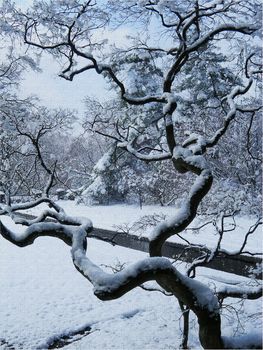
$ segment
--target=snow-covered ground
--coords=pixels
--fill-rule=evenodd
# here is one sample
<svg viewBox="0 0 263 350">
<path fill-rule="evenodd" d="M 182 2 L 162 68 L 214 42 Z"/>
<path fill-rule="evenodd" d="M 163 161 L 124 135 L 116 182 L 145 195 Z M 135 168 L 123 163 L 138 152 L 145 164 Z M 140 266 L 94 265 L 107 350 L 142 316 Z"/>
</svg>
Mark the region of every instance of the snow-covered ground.
<svg viewBox="0 0 263 350">
<path fill-rule="evenodd" d="M 120 299 L 104 302 L 97 299 L 92 292 L 92 286 L 75 269 L 71 261 L 70 250 L 63 242 L 53 238 L 40 238 L 32 245 L 25 248 L 17 248 L 0 237 L 0 349 L 46 349 L 52 345 L 69 343 L 63 349 L 98 349 L 134 350 L 141 349 L 179 349 L 181 335 L 181 313 L 175 298 L 165 296 L 158 292 L 146 292 L 138 287 Z M 173 208 L 146 207 L 141 211 L 137 208 L 128 208 L 124 206 L 102 207 L 92 207 L 76 206 L 71 202 L 60 202 L 70 215 L 87 215 L 93 220 L 94 226 L 110 228 L 114 225 L 137 220 L 142 215 L 162 211 L 167 215 L 171 215 Z M 260 317 L 261 301 L 247 301 L 243 310 L 236 300 L 228 300 L 230 306 L 225 310 L 222 318 L 224 335 L 260 330 Z M 89 239 L 88 253 L 91 259 L 100 264 L 113 266 L 120 263 L 130 263 L 146 257 L 145 253 L 115 246 L 100 241 Z M 229 280 L 245 280 L 244 278 L 216 271 L 201 269 L 199 275 L 201 281 L 215 285 L 209 276 L 218 279 L 225 278 Z M 190 342 L 191 348 L 200 349 L 197 333 L 198 328 L 194 316 L 191 321 Z M 9 218 L 0 217 L 7 225 L 13 226 Z M 252 246 L 258 249 L 262 242 L 256 239 Z M 244 329 L 237 322 L 238 318 L 243 321 Z M 243 219 L 249 227 L 251 221 Z M 60 343 L 54 343 L 55 339 L 60 339 Z M 182 263 L 178 268 L 185 269 Z"/>
</svg>

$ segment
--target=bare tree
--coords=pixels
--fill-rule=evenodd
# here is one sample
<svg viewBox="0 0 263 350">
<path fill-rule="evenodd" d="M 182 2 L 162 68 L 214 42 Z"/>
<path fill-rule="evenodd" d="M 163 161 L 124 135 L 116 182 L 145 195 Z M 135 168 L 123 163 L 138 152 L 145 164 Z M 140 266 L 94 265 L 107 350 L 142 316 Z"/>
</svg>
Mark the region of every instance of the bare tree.
<svg viewBox="0 0 263 350">
<path fill-rule="evenodd" d="M 201 51 L 205 50 L 214 42 L 222 42 L 227 39 L 234 43 L 235 39 L 256 34 L 258 27 L 255 22 L 260 6 L 259 2 L 251 1 L 177 1 L 172 2 L 155 0 L 147 1 L 109 1 L 107 5 L 93 1 L 71 1 L 35 2 L 34 7 L 25 14 L 16 13 L 17 18 L 24 23 L 24 41 L 29 47 L 49 52 L 65 64 L 60 76 L 68 80 L 73 80 L 77 75 L 93 70 L 104 77 L 119 90 L 122 103 L 131 105 L 147 111 L 148 121 L 139 114 L 137 124 L 140 120 L 144 123 L 140 129 L 127 127 L 124 131 L 116 125 L 116 135 L 111 135 L 106 123 L 103 130 L 96 130 L 101 134 L 114 139 L 118 147 L 146 162 L 169 161 L 175 172 L 192 175 L 195 179 L 188 191 L 188 196 L 173 218 L 157 225 L 150 236 L 149 257 L 113 274 L 106 273 L 88 258 L 86 241 L 88 233 L 92 230 L 92 224 L 90 220 L 66 215 L 63 210 L 50 200 L 45 198 L 35 202 L 3 208 L 1 214 L 11 214 L 16 221 L 28 226 L 23 235 L 17 234 L 1 224 L 1 235 L 14 244 L 21 247 L 32 244 L 38 236 L 55 236 L 71 246 L 72 261 L 77 270 L 92 283 L 95 295 L 102 300 L 116 299 L 147 281 L 154 280 L 167 292 L 173 294 L 179 301 L 183 311 L 189 309 L 197 316 L 199 327 L 199 337 L 202 347 L 207 349 L 240 348 L 262 348 L 261 340 L 254 337 L 252 343 L 244 340 L 238 344 L 231 338 L 223 337 L 221 333 L 220 300 L 228 296 L 255 299 L 261 296 L 262 288 L 226 288 L 218 294 L 205 285 L 186 275 L 181 274 L 168 259 L 162 258 L 162 246 L 169 237 L 180 234 L 186 229 L 196 216 L 200 203 L 210 190 L 213 182 L 213 176 L 208 162 L 205 157 L 206 153 L 222 141 L 232 122 L 242 113 L 258 111 L 259 106 L 244 104 L 242 98 L 249 90 L 253 84 L 253 77 L 262 72 L 258 62 L 252 54 L 246 58 L 242 84 L 231 88 L 221 100 L 222 116 L 221 125 L 207 138 L 201 132 L 179 137 L 178 125 L 173 120 L 181 97 L 175 94 L 173 88 L 176 81 L 184 71 L 185 66 Z M 153 23 L 160 32 L 159 41 L 151 40 L 151 30 L 146 34 L 127 40 L 125 48 L 109 50 L 105 40 L 98 40 L 101 29 L 110 30 L 115 26 L 135 22 L 140 30 L 149 28 Z M 17 210 L 31 207 L 45 201 L 54 209 L 46 211 L 33 221 L 18 219 L 15 214 Z M 140 147 L 141 138 L 154 123 L 161 134 L 161 138 L 151 140 L 149 147 Z M 143 60 L 149 69 L 144 71 L 140 64 Z M 44 220 L 50 216 L 56 221 L 51 223 Z M 202 262 L 212 258 L 212 254 L 204 257 Z M 236 52 L 233 45 L 228 52 Z M 153 66 L 157 67 L 156 71 L 150 71 Z M 220 250 L 220 240 L 216 246 Z M 154 105 L 159 107 L 150 109 Z"/>
<path fill-rule="evenodd" d="M 60 181 L 61 173 L 60 169 L 61 167 L 62 157 L 58 155 L 61 149 L 56 152 L 56 148 L 53 141 L 52 150 L 48 145 L 49 137 L 58 138 L 63 131 L 64 135 L 71 127 L 74 117 L 73 112 L 66 110 L 51 110 L 37 105 L 37 101 L 30 99 L 22 101 L 15 99 L 3 106 L 0 112 L 0 116 L 4 121 L 2 134 L 0 138 L 1 146 L 1 164 L 0 168 L 1 176 L 1 182 L 0 186 L 6 195 L 6 202 L 11 204 L 11 197 L 23 193 L 28 195 L 32 195 L 34 191 L 42 191 L 44 196 L 48 198 L 51 188 Z"/>
</svg>

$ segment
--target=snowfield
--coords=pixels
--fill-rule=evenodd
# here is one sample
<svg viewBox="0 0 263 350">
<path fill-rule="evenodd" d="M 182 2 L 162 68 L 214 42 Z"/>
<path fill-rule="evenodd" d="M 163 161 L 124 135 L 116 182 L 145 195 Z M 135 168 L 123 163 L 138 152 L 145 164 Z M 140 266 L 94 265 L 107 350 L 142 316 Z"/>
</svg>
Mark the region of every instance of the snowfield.
<svg viewBox="0 0 263 350">
<path fill-rule="evenodd" d="M 178 349 L 181 341 L 181 314 L 176 298 L 165 296 L 159 292 L 147 292 L 138 287 L 120 299 L 104 302 L 98 300 L 93 294 L 91 285 L 75 269 L 71 261 L 70 248 L 55 238 L 40 238 L 32 245 L 25 248 L 19 248 L 0 237 L 0 349 L 45 349 L 59 347 L 66 349 L 117 349 L 135 350 L 140 349 Z M 71 202 L 60 202 L 70 215 L 89 216 L 96 227 L 112 228 L 112 225 L 137 220 L 139 216 L 161 211 L 170 216 L 173 208 L 146 207 L 141 210 L 135 207 L 129 208 L 125 206 L 95 207 L 76 206 Z M 223 336 L 261 331 L 260 315 L 261 300 L 245 302 L 244 308 L 235 300 L 228 299 L 228 307 L 224 309 L 223 324 Z M 88 254 L 93 261 L 102 265 L 108 270 L 113 266 L 137 261 L 147 256 L 146 253 L 111 245 L 94 239 L 89 239 Z M 200 269 L 198 280 L 208 283 L 214 289 L 215 283 L 211 278 L 216 279 L 218 285 L 222 279 L 228 281 L 248 281 L 248 279 L 208 269 Z M 189 345 L 193 349 L 200 349 L 196 319 L 192 315 Z M 258 250 L 261 246 L 260 229 L 252 240 L 251 247 Z M 238 318 L 247 319 L 245 330 L 238 324 Z M 15 227 L 10 218 L 0 217 L 10 227 Z M 249 226 L 253 220 L 242 218 L 240 222 Z M 233 238 L 229 244 L 230 248 L 235 248 L 235 243 Z M 179 264 L 178 268 L 183 271 L 185 264 Z"/>
</svg>

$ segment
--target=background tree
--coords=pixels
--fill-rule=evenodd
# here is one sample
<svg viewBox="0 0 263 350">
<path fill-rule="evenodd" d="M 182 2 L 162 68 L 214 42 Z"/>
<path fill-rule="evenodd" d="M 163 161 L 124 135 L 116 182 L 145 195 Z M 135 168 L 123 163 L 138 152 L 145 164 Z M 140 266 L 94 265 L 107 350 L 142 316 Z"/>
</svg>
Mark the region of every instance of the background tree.
<svg viewBox="0 0 263 350">
<path fill-rule="evenodd" d="M 27 159 L 30 158 L 30 153 L 26 153 L 27 145 L 25 140 L 19 139 L 18 135 L 14 132 L 7 115 L 12 111 L 22 110 L 22 104 L 26 105 L 29 101 L 19 99 L 17 95 L 17 89 L 21 80 L 23 72 L 30 68 L 36 70 L 38 69 L 33 59 L 19 50 L 15 44 L 16 40 L 17 28 L 8 16 L 8 10 L 10 6 L 9 2 L 4 2 L 0 8 L 2 15 L 0 21 L 0 35 L 2 44 L 0 50 L 0 55 L 1 59 L 0 66 L 0 143 L 0 190 L 5 194 L 6 202 L 10 204 L 11 196 L 16 194 L 27 186 L 26 182 L 32 171 L 32 167 Z M 23 154 L 28 156 L 23 157 Z"/>
<path fill-rule="evenodd" d="M 28 196 L 43 192 L 48 195 L 51 188 L 57 184 L 63 176 L 61 165 L 63 158 L 63 151 L 64 145 L 58 142 L 60 138 L 61 133 L 65 133 L 70 129 L 74 119 L 72 112 L 65 110 L 52 110 L 36 105 L 37 101 L 27 100 L 21 101 L 15 100 L 8 103 L 0 112 L 2 119 L 3 130 L 1 136 L 1 189 L 6 195 L 6 202 L 11 204 L 11 197 L 18 195 L 24 195 Z"/>
</svg>

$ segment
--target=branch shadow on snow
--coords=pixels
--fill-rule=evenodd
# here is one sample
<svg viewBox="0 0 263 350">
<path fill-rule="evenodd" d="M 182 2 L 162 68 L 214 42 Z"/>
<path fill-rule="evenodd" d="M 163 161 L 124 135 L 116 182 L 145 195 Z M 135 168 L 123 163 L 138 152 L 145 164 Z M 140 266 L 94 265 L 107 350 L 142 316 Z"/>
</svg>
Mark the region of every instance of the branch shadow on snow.
<svg viewBox="0 0 263 350">
<path fill-rule="evenodd" d="M 95 331 L 90 326 L 86 326 L 81 329 L 79 329 L 76 331 L 69 332 L 69 333 L 64 335 L 56 336 L 50 339 L 46 345 L 47 350 L 48 349 L 54 349 L 63 348 L 63 347 L 72 343 L 78 341 L 84 337 Z"/>
</svg>

